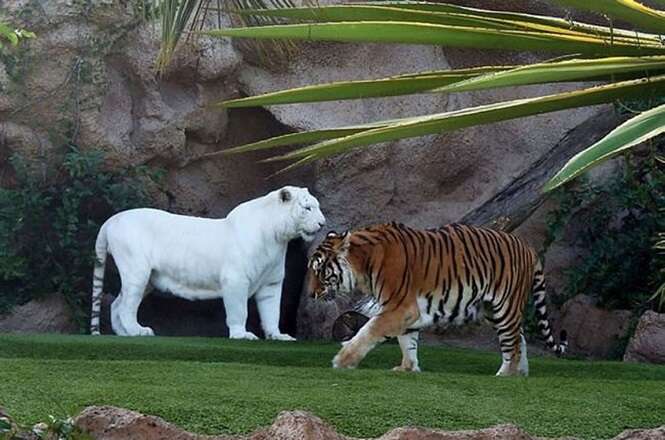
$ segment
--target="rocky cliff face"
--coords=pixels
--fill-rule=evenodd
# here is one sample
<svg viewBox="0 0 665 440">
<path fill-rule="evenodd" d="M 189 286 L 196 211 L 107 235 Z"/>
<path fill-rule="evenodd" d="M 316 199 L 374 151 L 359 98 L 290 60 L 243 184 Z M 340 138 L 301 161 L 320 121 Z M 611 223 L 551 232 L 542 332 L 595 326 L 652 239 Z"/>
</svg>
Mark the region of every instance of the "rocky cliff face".
<svg viewBox="0 0 665 440">
<path fill-rule="evenodd" d="M 543 57 L 512 53 L 489 53 L 414 46 L 306 44 L 281 72 L 248 63 L 242 51 L 227 39 L 213 40 L 202 36 L 186 44 L 165 76 L 157 78 L 152 67 L 158 48 L 158 29 L 142 20 L 130 1 L 95 0 L 88 2 L 16 0 L 3 3 L 0 10 L 5 18 L 35 32 L 39 38 L 0 58 L 0 158 L 17 152 L 33 160 L 37 167 L 50 167 L 61 154 L 60 146 L 70 140 L 84 148 L 100 148 L 107 152 L 109 168 L 121 164 L 152 164 L 167 169 L 167 191 L 155 193 L 156 205 L 173 211 L 208 216 L 224 216 L 234 205 L 287 183 L 310 187 L 319 198 L 331 229 L 344 229 L 392 219 L 416 226 L 436 226 L 459 219 L 494 196 L 551 149 L 577 125 L 608 109 L 601 107 L 538 116 L 441 135 L 389 143 L 332 158 L 276 178 L 266 179 L 277 167 L 257 162 L 265 153 L 197 160 L 199 155 L 289 131 L 315 128 L 450 110 L 501 100 L 557 92 L 566 86 L 546 86 L 501 90 L 484 94 L 420 95 L 412 97 L 227 111 L 212 111 L 205 107 L 218 99 L 249 95 L 303 84 L 344 79 L 377 77 L 413 71 L 535 61 Z M 332 320 L 346 304 L 338 303 L 312 305 L 306 297 L 301 303 L 299 333 L 311 337 L 329 337 Z M 11 184 L 11 168 L 5 161 L 0 166 L 1 184 Z M 553 268 L 570 260 L 564 251 L 564 258 L 547 258 Z M 295 285 L 286 294 L 292 303 L 301 293 Z M 527 2 L 513 2 L 516 8 L 527 8 Z M 540 13 L 544 7 L 539 1 L 534 3 Z"/>
</svg>

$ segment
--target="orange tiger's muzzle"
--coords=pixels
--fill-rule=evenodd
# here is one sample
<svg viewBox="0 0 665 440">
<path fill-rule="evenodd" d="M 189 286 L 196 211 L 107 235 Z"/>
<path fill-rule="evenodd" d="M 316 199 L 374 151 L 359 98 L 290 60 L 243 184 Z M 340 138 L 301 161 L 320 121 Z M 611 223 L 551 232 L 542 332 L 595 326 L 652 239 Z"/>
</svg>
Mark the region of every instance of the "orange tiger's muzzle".
<svg viewBox="0 0 665 440">
<path fill-rule="evenodd" d="M 315 272 L 310 268 L 307 272 L 307 278 L 306 282 L 308 294 L 315 299 L 319 299 L 325 296 L 327 292 L 326 288 L 321 282 Z"/>
</svg>

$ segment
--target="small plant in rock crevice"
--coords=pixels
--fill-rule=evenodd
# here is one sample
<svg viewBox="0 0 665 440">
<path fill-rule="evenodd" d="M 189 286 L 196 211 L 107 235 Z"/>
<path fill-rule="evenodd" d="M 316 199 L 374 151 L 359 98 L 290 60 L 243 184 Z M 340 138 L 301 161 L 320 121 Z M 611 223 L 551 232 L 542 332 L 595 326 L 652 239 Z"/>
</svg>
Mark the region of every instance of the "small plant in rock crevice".
<svg viewBox="0 0 665 440">
<path fill-rule="evenodd" d="M 74 312 L 75 317 L 83 329 L 88 316 L 90 278 L 94 261 L 93 249 L 98 229 L 105 220 L 117 211 L 150 205 L 148 185 L 160 184 L 161 172 L 144 166 L 108 171 L 103 168 L 104 154 L 98 151 L 83 151 L 75 146 L 68 146 L 59 170 L 48 176 L 37 176 L 33 164 L 15 154 L 10 160 L 16 174 L 16 182 L 12 188 L 0 188 L 0 312 L 10 310 L 12 306 L 53 293 L 61 293 Z"/>
<path fill-rule="evenodd" d="M 91 436 L 85 433 L 74 424 L 74 420 L 70 417 L 62 418 L 49 415 L 46 422 L 41 422 L 34 425 L 32 427 L 23 425 L 17 422 L 9 415 L 0 410 L 0 440 L 22 440 L 32 438 L 47 440 L 91 440 Z"/>
</svg>

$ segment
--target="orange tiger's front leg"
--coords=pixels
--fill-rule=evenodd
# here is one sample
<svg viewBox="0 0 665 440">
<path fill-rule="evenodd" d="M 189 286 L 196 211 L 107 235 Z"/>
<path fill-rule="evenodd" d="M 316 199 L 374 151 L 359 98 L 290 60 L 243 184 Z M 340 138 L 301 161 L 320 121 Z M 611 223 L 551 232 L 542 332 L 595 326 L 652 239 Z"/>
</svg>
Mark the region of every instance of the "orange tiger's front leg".
<svg viewBox="0 0 665 440">
<path fill-rule="evenodd" d="M 333 368 L 355 368 L 374 347 L 388 337 L 395 337 L 403 334 L 406 328 L 418 319 L 418 313 L 416 308 L 410 307 L 382 313 L 370 319 L 351 340 L 345 343 L 342 348 L 334 358 L 332 362 Z"/>
</svg>

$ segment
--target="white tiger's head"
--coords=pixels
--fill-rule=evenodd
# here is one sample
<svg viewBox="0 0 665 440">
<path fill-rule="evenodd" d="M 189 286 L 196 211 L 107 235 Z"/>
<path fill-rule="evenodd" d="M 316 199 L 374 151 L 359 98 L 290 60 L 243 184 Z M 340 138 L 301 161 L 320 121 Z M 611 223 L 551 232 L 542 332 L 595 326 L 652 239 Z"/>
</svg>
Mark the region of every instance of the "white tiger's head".
<svg viewBox="0 0 665 440">
<path fill-rule="evenodd" d="M 304 240 L 308 242 L 314 239 L 315 235 L 325 224 L 326 220 L 320 209 L 318 200 L 310 194 L 307 188 L 296 187 L 292 186 L 286 186 L 276 191 L 279 205 L 285 209 L 286 233 L 291 236 L 299 236 Z"/>
</svg>

